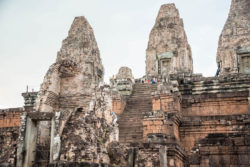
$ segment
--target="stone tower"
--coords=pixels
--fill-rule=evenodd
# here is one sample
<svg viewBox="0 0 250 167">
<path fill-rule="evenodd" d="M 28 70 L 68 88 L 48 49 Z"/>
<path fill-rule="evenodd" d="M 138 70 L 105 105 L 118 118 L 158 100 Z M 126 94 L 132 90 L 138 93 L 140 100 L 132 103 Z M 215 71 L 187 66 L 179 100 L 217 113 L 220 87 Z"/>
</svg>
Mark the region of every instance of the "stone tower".
<svg viewBox="0 0 250 167">
<path fill-rule="evenodd" d="M 78 111 L 86 112 L 89 108 L 89 104 L 96 87 L 99 82 L 103 81 L 103 77 L 104 69 L 102 64 L 98 47 L 95 38 L 93 30 L 85 17 L 76 17 L 74 20 L 68 33 L 68 37 L 62 42 L 62 46 L 59 52 L 58 51 L 56 62 L 51 65 L 45 76 L 38 95 L 38 99 L 35 107 L 36 111 L 43 112 L 56 112 L 60 111 L 62 114 L 60 131 L 62 131 L 65 124 L 72 114 Z M 45 145 L 48 139 L 49 127 L 48 123 L 42 122 L 40 125 L 40 138 L 41 145 Z"/>
<path fill-rule="evenodd" d="M 188 43 L 185 31 L 184 29 L 183 20 L 180 18 L 178 10 L 175 6 L 175 4 L 166 4 L 161 6 L 160 10 L 158 15 L 154 26 L 150 34 L 148 45 L 146 52 L 146 72 L 147 76 L 153 76 L 160 75 L 167 76 L 174 73 L 193 73 L 193 63 L 191 49 Z"/>
<path fill-rule="evenodd" d="M 243 73 L 250 74 L 250 0 L 232 0 L 231 7 L 228 18 L 222 32 L 220 36 L 218 47 L 217 56 L 218 71 L 217 74 L 239 73 Z"/>
<path fill-rule="evenodd" d="M 91 96 L 93 92 L 96 85 L 101 81 L 103 81 L 103 75 L 104 69 L 101 60 L 99 51 L 94 35 L 93 30 L 89 24 L 85 17 L 76 17 L 73 22 L 69 31 L 68 36 L 62 43 L 62 47 L 58 53 L 56 61 L 49 69 L 45 77 L 40 89 L 38 101 L 36 107 L 36 111 L 51 112 L 58 110 L 66 110 L 69 112 L 77 108 L 83 108 L 86 104 L 86 99 Z"/>
</svg>

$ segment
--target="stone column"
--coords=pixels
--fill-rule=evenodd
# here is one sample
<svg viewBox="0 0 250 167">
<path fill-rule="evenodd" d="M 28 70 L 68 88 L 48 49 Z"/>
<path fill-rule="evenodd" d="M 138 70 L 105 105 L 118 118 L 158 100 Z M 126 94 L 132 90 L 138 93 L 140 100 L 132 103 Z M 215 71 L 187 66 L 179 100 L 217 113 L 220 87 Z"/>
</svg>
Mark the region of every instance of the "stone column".
<svg viewBox="0 0 250 167">
<path fill-rule="evenodd" d="M 28 116 L 26 126 L 25 141 L 24 150 L 26 153 L 24 158 L 24 162 L 23 167 L 31 167 L 33 164 L 35 160 L 36 143 L 37 135 L 37 123 L 30 118 Z"/>
<path fill-rule="evenodd" d="M 60 130 L 59 131 L 60 127 L 60 118 L 61 114 L 60 112 L 56 112 L 54 117 L 52 118 L 51 123 L 51 135 L 50 152 L 50 163 L 52 163 L 59 160 L 59 157 L 61 145 Z"/>
<path fill-rule="evenodd" d="M 129 154 L 128 157 L 129 155 L 128 160 L 128 167 L 134 167 L 135 154 L 135 150 L 136 149 L 132 148 L 129 150 Z"/>
<path fill-rule="evenodd" d="M 18 167 L 22 167 L 23 165 L 23 161 L 24 157 L 23 152 L 24 154 L 24 147 L 25 133 L 26 125 L 27 113 L 25 112 L 23 113 L 22 113 L 20 121 L 19 135 L 17 149 L 17 162 L 16 166 Z"/>
<path fill-rule="evenodd" d="M 160 166 L 161 167 L 167 167 L 168 166 L 167 163 L 167 147 L 165 146 L 160 146 L 159 152 Z"/>
</svg>

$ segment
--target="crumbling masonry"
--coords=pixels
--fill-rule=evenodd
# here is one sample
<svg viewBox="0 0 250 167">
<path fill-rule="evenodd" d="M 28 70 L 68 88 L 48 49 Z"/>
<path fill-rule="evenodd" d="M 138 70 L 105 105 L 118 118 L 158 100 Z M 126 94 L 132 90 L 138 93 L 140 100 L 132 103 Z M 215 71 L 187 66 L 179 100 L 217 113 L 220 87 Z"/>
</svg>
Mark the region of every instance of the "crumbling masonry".
<svg viewBox="0 0 250 167">
<path fill-rule="evenodd" d="M 171 4 L 162 5 L 153 28 L 150 34 L 146 56 L 146 73 L 143 77 L 134 79 L 131 68 L 121 67 L 117 75 L 112 77 L 109 85 L 103 84 L 104 69 L 92 28 L 84 17 L 76 17 L 69 31 L 68 36 L 63 42 L 55 63 L 51 65 L 44 79 L 39 92 L 24 92 L 25 107 L 0 110 L 0 166 L 15 166 L 19 167 L 42 166 L 56 167 L 77 166 L 91 167 L 95 166 L 116 167 L 213 167 L 221 166 L 250 167 L 250 48 L 250 2 L 246 0 L 232 0 L 229 16 L 220 37 L 217 56 L 218 70 L 215 77 L 204 77 L 199 74 L 193 74 L 192 55 L 185 32 L 183 22 L 175 5 Z"/>
</svg>

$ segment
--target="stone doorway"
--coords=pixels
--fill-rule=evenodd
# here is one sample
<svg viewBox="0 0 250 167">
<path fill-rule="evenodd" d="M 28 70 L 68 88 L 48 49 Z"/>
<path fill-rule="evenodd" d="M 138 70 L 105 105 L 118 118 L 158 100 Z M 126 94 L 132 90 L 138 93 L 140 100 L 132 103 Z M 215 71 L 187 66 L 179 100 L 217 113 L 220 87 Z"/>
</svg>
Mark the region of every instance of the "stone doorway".
<svg viewBox="0 0 250 167">
<path fill-rule="evenodd" d="M 35 165 L 36 166 L 42 167 L 54 162 L 59 159 L 60 143 L 61 143 L 59 133 L 59 124 L 60 112 L 53 113 L 43 112 L 34 112 L 32 113 L 24 113 L 21 117 L 21 121 L 19 135 L 19 139 L 17 151 L 17 167 L 30 167 Z M 48 143 L 46 148 L 38 145 L 37 142 L 39 139 L 39 134 L 38 136 L 39 128 L 39 123 L 46 121 L 44 122 L 50 122 L 50 126 L 48 127 L 50 130 L 50 136 L 46 136 L 48 137 L 50 142 L 49 145 Z"/>
<path fill-rule="evenodd" d="M 250 74 L 250 52 L 249 54 L 245 54 L 240 56 L 241 57 L 240 62 L 240 73 L 249 74 Z"/>
<path fill-rule="evenodd" d="M 241 47 L 241 48 L 237 50 L 238 58 L 238 63 L 239 73 L 248 74 L 250 74 L 250 46 L 244 46 L 246 47 Z"/>
<path fill-rule="evenodd" d="M 165 53 L 161 53 L 157 55 L 158 63 L 158 73 L 159 75 L 163 75 L 167 76 L 170 72 L 172 68 L 172 59 L 174 55 L 173 52 L 163 52 Z"/>
<path fill-rule="evenodd" d="M 162 60 L 161 61 L 161 74 L 168 74 L 169 73 L 171 68 L 170 69 L 171 65 L 171 59 L 164 59 Z"/>
</svg>

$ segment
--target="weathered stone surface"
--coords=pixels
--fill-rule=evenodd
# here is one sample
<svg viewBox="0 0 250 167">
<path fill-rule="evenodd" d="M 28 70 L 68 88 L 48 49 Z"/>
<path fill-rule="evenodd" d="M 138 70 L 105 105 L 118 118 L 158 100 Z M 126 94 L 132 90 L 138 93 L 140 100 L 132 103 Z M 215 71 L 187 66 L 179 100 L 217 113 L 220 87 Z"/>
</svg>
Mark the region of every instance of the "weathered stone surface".
<svg viewBox="0 0 250 167">
<path fill-rule="evenodd" d="M 99 51 L 92 28 L 84 16 L 75 18 L 68 33 L 68 37 L 62 42 L 62 46 L 59 52 L 58 51 L 56 62 L 51 65 L 45 76 L 39 92 L 37 102 L 35 108 L 36 112 L 61 112 L 60 123 L 59 127 L 60 135 L 54 137 L 60 137 L 64 132 L 64 135 L 69 135 L 69 133 L 77 133 L 74 125 L 71 132 L 63 131 L 67 121 L 71 121 L 73 124 L 77 124 L 79 120 L 71 120 L 76 113 L 80 111 L 86 113 L 89 109 L 89 104 L 97 86 L 103 81 L 104 69 L 101 60 Z M 50 140 L 49 136 L 51 123 L 50 121 L 39 122 L 39 129 L 37 143 L 38 150 L 47 150 L 47 154 L 49 154 Z M 41 153 L 37 153 L 38 156 L 37 161 L 47 161 L 46 156 L 41 156 L 46 153 L 44 151 Z M 64 140 L 61 146 L 64 146 L 65 142 Z M 80 122 L 83 118 L 79 116 Z M 79 124 L 83 125 L 83 122 Z M 70 155 L 66 157 L 71 157 Z"/>
<path fill-rule="evenodd" d="M 133 80 L 134 78 L 132 72 L 132 70 L 128 67 L 121 67 L 119 70 L 118 74 L 116 75 L 116 79 L 129 79 Z"/>
<path fill-rule="evenodd" d="M 168 74 L 175 73 L 193 73 L 193 65 L 191 49 L 188 43 L 185 31 L 184 30 L 183 20 L 180 18 L 179 13 L 174 4 L 167 4 L 161 6 L 160 10 L 158 15 L 154 26 L 150 34 L 146 56 L 146 74 L 150 76 L 163 75 L 167 76 Z"/>
<path fill-rule="evenodd" d="M 104 86 L 97 90 L 96 94 L 91 102 L 89 111 L 79 110 L 73 114 L 68 122 L 65 127 L 62 136 L 62 145 L 61 156 L 60 160 L 63 161 L 74 162 L 72 161 L 82 162 L 86 161 L 100 163 L 98 162 L 108 163 L 110 162 L 109 155 L 108 157 L 107 147 L 110 143 L 118 140 L 118 134 L 117 132 L 118 128 L 116 122 L 116 117 L 112 111 L 112 100 L 110 94 L 110 89 Z"/>
<path fill-rule="evenodd" d="M 152 100 L 151 93 L 155 91 L 157 87 L 155 83 L 154 85 L 148 84 L 136 83 L 133 88 L 133 90 L 132 94 L 127 100 L 126 106 L 123 113 L 119 116 L 118 120 L 119 126 L 119 142 L 123 143 L 136 142 L 142 142 L 143 136 L 143 118 L 145 113 L 152 111 Z"/>
<path fill-rule="evenodd" d="M 249 157 L 249 142 L 245 142 L 249 140 L 249 115 L 236 115 L 232 116 L 226 115 L 228 116 L 221 116 L 185 117 L 182 123 L 183 123 L 180 130 L 181 140 L 183 147 L 189 156 L 190 165 L 207 166 L 211 165 L 214 166 L 234 166 L 249 165 L 249 162 L 244 161 L 244 162 L 238 160 L 240 159 L 244 160 L 244 159 Z"/>
<path fill-rule="evenodd" d="M 93 30 L 86 19 L 83 17 L 76 17 L 69 31 L 68 36 L 62 43 L 62 47 L 58 53 L 56 62 L 50 68 L 45 76 L 43 83 L 39 92 L 38 102 L 36 106 L 36 111 L 47 112 L 52 112 L 58 110 L 65 110 L 67 107 L 67 111 L 63 111 L 64 116 L 69 114 L 69 113 L 74 111 L 78 107 L 86 107 L 86 97 L 91 96 L 93 92 L 95 87 L 99 82 L 103 81 L 103 74 L 104 70 L 101 62 L 100 55 L 94 35 Z"/>
<path fill-rule="evenodd" d="M 52 163 L 47 166 L 50 167 L 113 167 L 112 165 L 103 163 L 99 163 L 83 162 L 62 162 L 60 163 Z"/>
<path fill-rule="evenodd" d="M 236 73 L 240 72 L 244 72 L 242 68 L 246 65 L 248 68 L 247 73 L 250 73 L 250 47 L 250 0 L 232 0 L 231 8 L 229 14 L 229 15 L 222 32 L 220 36 L 218 49 L 217 54 L 217 62 L 220 67 L 220 74 Z M 239 55 L 242 50 L 245 50 L 245 55 L 248 55 L 242 63 Z"/>
<path fill-rule="evenodd" d="M 14 165 L 16 160 L 16 149 L 17 145 L 18 131 L 18 127 L 11 127 L 7 128 L 0 128 L 0 166 L 4 164 Z"/>
<path fill-rule="evenodd" d="M 18 127 L 20 126 L 20 116 L 23 111 L 24 113 L 24 109 L 22 108 L 11 108 L 7 109 L 0 109 L 0 128 Z"/>
<path fill-rule="evenodd" d="M 24 109 L 22 108 L 12 108 L 8 109 L 0 109 L 0 166 L 6 164 L 12 165 L 15 164 L 16 160 L 16 150 L 18 138 L 18 131 L 20 124 L 20 116 L 23 111 L 24 113 Z"/>
<path fill-rule="evenodd" d="M 73 22 L 69 31 L 68 36 L 63 42 L 60 50 L 58 53 L 56 61 L 49 69 L 45 76 L 38 95 L 38 99 L 36 105 L 36 111 L 45 112 L 53 112 L 60 111 L 62 115 L 60 131 L 62 131 L 66 123 L 73 113 L 80 109 L 84 111 L 88 110 L 89 103 L 93 92 L 95 91 L 95 87 L 103 80 L 104 69 L 102 65 L 99 50 L 95 39 L 93 30 L 84 16 L 80 17 L 76 17 Z M 40 122 L 40 132 L 39 141 L 43 146 L 46 139 L 45 139 L 49 132 L 48 128 L 49 124 L 48 122 Z"/>
<path fill-rule="evenodd" d="M 129 157 L 129 146 L 123 145 L 125 144 L 121 144 L 118 142 L 113 142 L 108 145 L 108 156 L 109 154 L 111 164 L 115 166 L 116 167 L 126 167 L 128 166 L 128 162 L 127 164 Z"/>
</svg>

